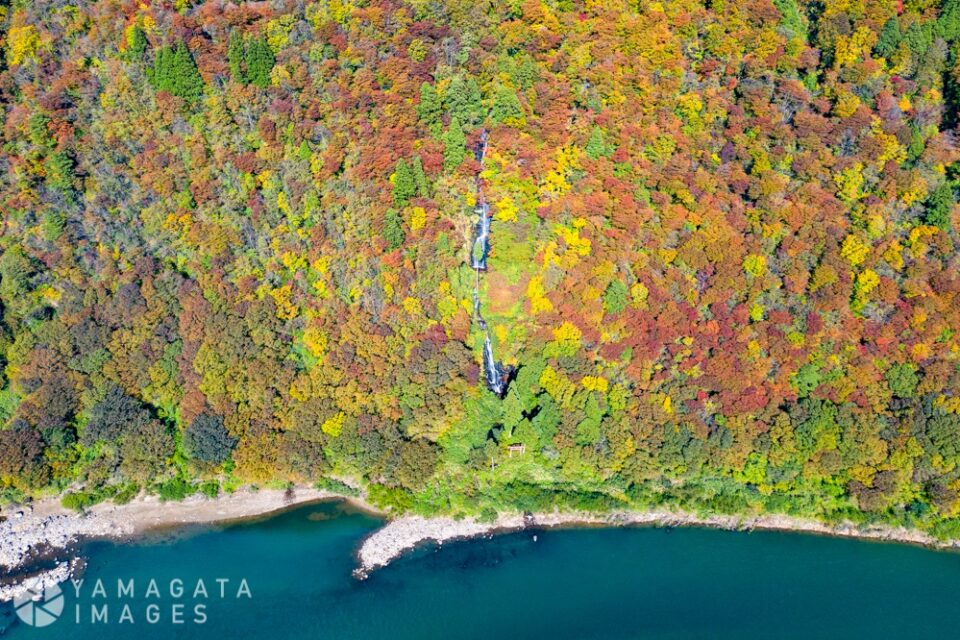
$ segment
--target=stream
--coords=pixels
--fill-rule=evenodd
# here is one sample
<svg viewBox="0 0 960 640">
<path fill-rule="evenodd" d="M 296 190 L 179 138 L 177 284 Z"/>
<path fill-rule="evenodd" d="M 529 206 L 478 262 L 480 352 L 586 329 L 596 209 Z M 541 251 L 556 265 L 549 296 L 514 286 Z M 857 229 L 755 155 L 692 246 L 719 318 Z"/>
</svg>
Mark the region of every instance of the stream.
<svg viewBox="0 0 960 640">
<path fill-rule="evenodd" d="M 491 391 L 502 397 L 506 391 L 507 377 L 501 364 L 496 361 L 490 331 L 481 311 L 480 298 L 480 273 L 487 270 L 487 260 L 490 249 L 490 233 L 492 218 L 489 205 L 484 196 L 482 180 L 478 174 L 476 181 L 477 199 L 474 212 L 478 219 L 475 227 L 474 238 L 471 250 L 470 263 L 476 274 L 474 289 L 474 316 L 476 322 L 485 335 L 483 351 L 483 365 L 486 384 Z M 487 147 L 487 132 L 484 128 L 474 153 L 478 163 L 482 165 Z"/>
</svg>

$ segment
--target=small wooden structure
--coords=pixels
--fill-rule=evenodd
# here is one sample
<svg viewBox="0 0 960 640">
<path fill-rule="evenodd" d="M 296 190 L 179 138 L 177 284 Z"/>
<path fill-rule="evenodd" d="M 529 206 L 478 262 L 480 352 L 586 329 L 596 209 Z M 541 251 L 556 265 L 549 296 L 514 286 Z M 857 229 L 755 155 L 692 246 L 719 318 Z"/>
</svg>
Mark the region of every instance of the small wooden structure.
<svg viewBox="0 0 960 640">
<path fill-rule="evenodd" d="M 522 456 L 525 452 L 525 444 L 512 444 L 508 446 L 508 456 L 511 457 L 515 452 Z"/>
</svg>

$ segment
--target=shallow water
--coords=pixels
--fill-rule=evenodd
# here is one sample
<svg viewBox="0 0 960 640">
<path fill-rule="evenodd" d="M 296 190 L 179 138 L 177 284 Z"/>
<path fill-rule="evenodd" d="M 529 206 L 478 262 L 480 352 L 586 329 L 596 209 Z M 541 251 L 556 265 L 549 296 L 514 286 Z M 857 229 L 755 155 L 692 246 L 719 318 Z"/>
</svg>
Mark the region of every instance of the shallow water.
<svg viewBox="0 0 960 640">
<path fill-rule="evenodd" d="M 213 529 L 195 529 L 131 544 L 91 543 L 82 550 L 90 560 L 78 598 L 72 586 L 64 585 L 65 607 L 60 619 L 42 630 L 18 624 L 7 633 L 16 640 L 51 638 L 379 638 L 700 638 L 951 637 L 960 626 L 960 555 L 899 545 L 770 532 L 743 533 L 698 529 L 587 529 L 526 532 L 420 549 L 361 582 L 351 578 L 357 544 L 379 521 L 329 503 L 298 508 L 266 520 Z M 117 594 L 117 580 L 133 581 L 134 595 Z M 107 608 L 107 621 L 92 619 L 91 606 Z M 184 595 L 171 597 L 170 582 L 181 578 Z M 193 597 L 198 580 L 203 580 L 209 597 Z M 197 624 L 196 605 L 204 605 L 205 623 Z M 160 596 L 146 595 L 151 579 L 156 581 Z M 126 604 L 134 622 L 118 621 Z M 174 624 L 174 606 L 181 605 L 181 624 Z M 93 593 L 98 579 L 103 583 L 106 596 Z M 146 608 L 152 605 L 159 620 L 152 624 Z M 236 597 L 244 579 L 250 592 Z M 216 578 L 226 579 L 223 599 Z"/>
</svg>

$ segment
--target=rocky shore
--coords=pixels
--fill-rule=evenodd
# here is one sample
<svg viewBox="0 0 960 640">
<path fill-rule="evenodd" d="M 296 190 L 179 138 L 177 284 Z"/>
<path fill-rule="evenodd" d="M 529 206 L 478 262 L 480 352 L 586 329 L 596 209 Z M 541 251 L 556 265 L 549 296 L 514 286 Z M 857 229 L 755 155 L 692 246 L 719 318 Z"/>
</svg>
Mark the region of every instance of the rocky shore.
<svg viewBox="0 0 960 640">
<path fill-rule="evenodd" d="M 850 523 L 830 525 L 815 520 L 779 515 L 745 516 L 701 516 L 687 512 L 653 510 L 646 511 L 593 514 L 577 512 L 563 512 L 502 515 L 492 522 L 479 522 L 470 518 L 456 519 L 447 517 L 425 518 L 417 516 L 404 516 L 391 521 L 365 539 L 357 552 L 358 566 L 353 575 L 362 580 L 373 571 L 386 565 L 406 552 L 422 544 L 431 542 L 439 544 L 450 541 L 530 528 L 547 528 L 572 526 L 659 526 L 664 527 L 697 526 L 730 530 L 770 530 L 793 531 L 825 535 L 900 542 L 938 548 L 960 548 L 960 540 L 941 541 L 921 531 L 899 527 L 873 525 L 861 526 Z"/>
<path fill-rule="evenodd" d="M 33 574 L 28 577 L 12 581 L 8 584 L 0 584 L 0 602 L 10 601 L 26 596 L 33 597 L 47 589 L 64 582 L 74 576 L 77 569 L 83 562 L 78 558 L 74 558 L 70 561 L 59 562 L 55 567 Z"/>
<path fill-rule="evenodd" d="M 125 505 L 100 504 L 81 514 L 66 510 L 53 498 L 41 500 L 29 507 L 4 508 L 0 513 L 5 518 L 0 524 L 0 601 L 12 599 L 39 578 L 47 585 L 70 578 L 75 564 L 63 561 L 67 551 L 82 538 L 122 538 L 169 527 L 240 520 L 264 515 L 300 504 L 330 499 L 346 499 L 358 507 L 373 512 L 378 511 L 362 500 L 307 487 L 292 490 L 256 490 L 249 488 L 211 499 L 196 495 L 181 502 L 162 502 L 154 496 L 140 497 Z M 960 540 L 940 541 L 919 530 L 887 526 L 829 525 L 818 521 L 781 515 L 743 516 L 704 516 L 682 511 L 651 510 L 606 513 L 560 512 L 525 514 L 502 514 L 492 521 L 482 522 L 469 518 L 402 516 L 392 520 L 366 538 L 358 548 L 356 576 L 362 579 L 418 545 L 429 543 L 443 544 L 450 541 L 525 529 L 583 526 L 698 526 L 732 530 L 779 530 L 907 543 L 937 548 L 960 548 Z M 25 567 L 42 559 L 47 566 L 41 571 L 29 572 Z"/>
<path fill-rule="evenodd" d="M 29 511 L 18 510 L 0 525 L 0 567 L 9 572 L 48 550 L 66 549 L 73 545 L 80 537 L 118 537 L 133 533 L 133 527 L 131 523 L 94 514 L 85 515 L 64 513 L 46 514 L 45 510 Z"/>
<path fill-rule="evenodd" d="M 56 562 L 57 554 L 74 546 L 80 539 L 99 538 L 121 538 L 168 527 L 221 522 L 256 517 L 304 503 L 343 497 L 327 491 L 303 487 L 292 490 L 262 490 L 244 489 L 212 499 L 201 496 L 193 496 L 181 502 L 162 502 L 155 496 L 144 496 L 122 505 L 107 503 L 97 505 L 83 513 L 72 512 L 61 506 L 57 498 L 42 499 L 30 506 L 4 508 L 0 513 L 5 518 L 0 524 L 0 577 L 7 576 L 0 583 L 0 601 L 12 599 L 38 578 L 60 582 L 70 577 L 72 569 L 71 563 L 61 562 L 51 569 L 30 573 L 26 567 L 39 559 Z M 369 508 L 363 501 L 354 500 L 360 507 Z"/>
</svg>

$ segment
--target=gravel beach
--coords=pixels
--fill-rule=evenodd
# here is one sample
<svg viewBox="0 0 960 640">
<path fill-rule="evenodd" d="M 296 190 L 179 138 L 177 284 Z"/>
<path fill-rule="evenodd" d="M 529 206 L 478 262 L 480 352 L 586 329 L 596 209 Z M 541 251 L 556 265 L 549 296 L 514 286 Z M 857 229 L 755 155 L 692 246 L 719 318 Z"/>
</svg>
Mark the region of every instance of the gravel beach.
<svg viewBox="0 0 960 640">
<path fill-rule="evenodd" d="M 685 512 L 651 510 L 646 511 L 593 514 L 578 512 L 566 512 L 502 515 L 492 522 L 479 522 L 470 518 L 456 519 L 447 517 L 425 518 L 417 516 L 404 516 L 391 521 L 365 539 L 357 552 L 358 566 L 353 575 L 362 580 L 373 571 L 386 565 L 414 547 L 431 542 L 441 544 L 449 541 L 529 528 L 573 527 L 578 526 L 696 526 L 729 530 L 770 530 L 793 531 L 832 536 L 892 541 L 938 548 L 960 548 L 960 540 L 940 541 L 921 531 L 899 527 L 881 526 L 860 527 L 853 524 L 829 525 L 818 521 L 781 515 L 747 516 L 701 516 Z"/>
</svg>

